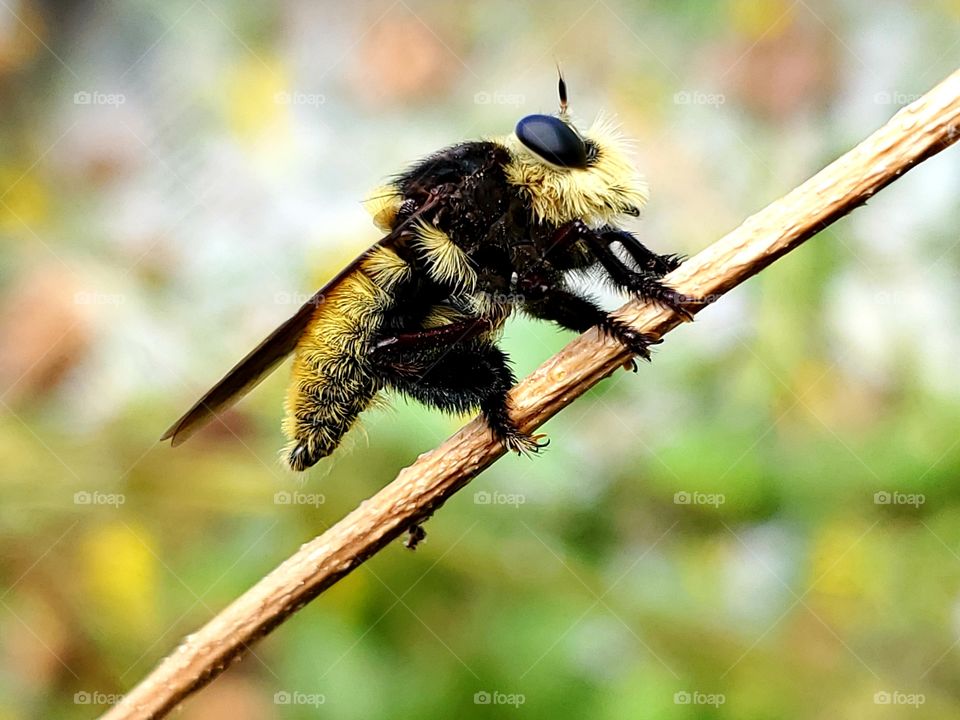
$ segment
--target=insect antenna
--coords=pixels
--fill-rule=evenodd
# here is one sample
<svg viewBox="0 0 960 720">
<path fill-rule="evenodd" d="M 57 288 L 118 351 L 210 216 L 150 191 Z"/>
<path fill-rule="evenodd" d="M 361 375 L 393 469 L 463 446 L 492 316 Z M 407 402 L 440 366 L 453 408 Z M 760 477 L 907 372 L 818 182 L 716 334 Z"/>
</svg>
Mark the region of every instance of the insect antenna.
<svg viewBox="0 0 960 720">
<path fill-rule="evenodd" d="M 559 63 L 557 63 L 558 79 L 558 89 L 560 108 L 559 116 L 563 119 L 567 118 L 569 114 L 568 110 L 567 87 Z"/>
</svg>

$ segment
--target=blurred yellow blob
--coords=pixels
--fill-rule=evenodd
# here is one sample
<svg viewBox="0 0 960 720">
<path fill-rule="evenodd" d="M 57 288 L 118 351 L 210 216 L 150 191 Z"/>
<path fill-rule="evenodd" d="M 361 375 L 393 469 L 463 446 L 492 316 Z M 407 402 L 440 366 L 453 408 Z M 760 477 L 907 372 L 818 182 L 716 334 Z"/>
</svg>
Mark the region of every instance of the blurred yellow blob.
<svg viewBox="0 0 960 720">
<path fill-rule="evenodd" d="M 280 62 L 267 58 L 250 57 L 231 69 L 226 78 L 226 104 L 225 111 L 230 128 L 242 140 L 253 142 L 265 135 L 285 136 L 288 129 L 290 107 L 297 94 L 289 85 L 289 77 Z"/>
<path fill-rule="evenodd" d="M 782 0 L 766 0 L 760 3 L 753 0 L 735 0 L 730 7 L 730 14 L 731 26 L 737 31 L 751 39 L 758 40 L 762 37 L 767 38 L 773 38 L 785 31 L 792 23 L 794 18 L 793 4 Z"/>
<path fill-rule="evenodd" d="M 869 559 L 867 553 L 869 543 L 862 542 L 869 530 L 861 523 L 850 520 L 845 520 L 826 525 L 815 538 L 811 555 L 809 582 L 813 587 L 813 592 L 836 598 L 852 598 L 861 595 L 868 580 L 868 575 L 871 571 Z"/>
<path fill-rule="evenodd" d="M 88 591 L 88 598 L 97 611 L 110 618 L 110 624 L 118 636 L 135 638 L 149 634 L 154 627 L 155 615 L 154 601 L 157 596 L 157 562 L 148 545 L 152 539 L 145 528 L 121 521 L 113 521 L 94 527 L 84 540 L 81 547 L 81 558 L 83 578 Z"/>
<path fill-rule="evenodd" d="M 29 171 L 29 166 L 0 166 L 0 231 L 18 233 L 26 231 L 29 226 L 46 218 L 49 210 L 49 198 L 44 185 Z"/>
</svg>

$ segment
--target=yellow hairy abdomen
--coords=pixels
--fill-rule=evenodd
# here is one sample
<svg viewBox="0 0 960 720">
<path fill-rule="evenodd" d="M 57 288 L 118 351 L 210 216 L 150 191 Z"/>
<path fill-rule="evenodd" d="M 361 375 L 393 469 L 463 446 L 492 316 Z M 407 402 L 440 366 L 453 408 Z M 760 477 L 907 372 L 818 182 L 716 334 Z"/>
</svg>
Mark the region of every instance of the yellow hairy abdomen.
<svg viewBox="0 0 960 720">
<path fill-rule="evenodd" d="M 385 289 L 375 284 L 367 272 L 382 273 L 383 255 L 378 251 L 328 293 L 319 305 L 309 326 L 295 349 L 291 380 L 287 394 L 283 430 L 289 441 L 286 453 L 305 443 L 312 458 L 321 458 L 332 452 L 363 410 L 371 403 L 378 389 L 376 380 L 371 373 L 368 357 L 371 343 L 380 329 L 390 297 Z"/>
</svg>

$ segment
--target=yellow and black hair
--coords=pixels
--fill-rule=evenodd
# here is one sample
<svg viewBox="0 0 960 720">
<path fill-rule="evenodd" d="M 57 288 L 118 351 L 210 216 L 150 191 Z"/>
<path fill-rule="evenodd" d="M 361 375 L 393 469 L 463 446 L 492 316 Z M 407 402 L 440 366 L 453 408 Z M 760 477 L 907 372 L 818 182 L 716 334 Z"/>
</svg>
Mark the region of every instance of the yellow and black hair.
<svg viewBox="0 0 960 720">
<path fill-rule="evenodd" d="M 445 411 L 480 410 L 497 439 L 517 452 L 536 452 L 543 443 L 519 430 L 510 418 L 507 394 L 514 380 L 506 355 L 496 344 L 505 319 L 516 309 L 579 332 L 594 326 L 620 340 L 635 353 L 648 358 L 652 337 L 637 333 L 566 283 L 569 272 L 598 268 L 621 290 L 658 302 L 687 317 L 682 298 L 660 280 L 681 261 L 676 256 L 655 254 L 617 224 L 625 216 L 637 216 L 648 199 L 647 187 L 629 157 L 629 144 L 610 120 L 602 116 L 582 134 L 571 121 L 562 77 L 559 115 L 528 115 L 519 121 L 512 136 L 457 144 L 427 157 L 375 191 L 365 205 L 385 237 L 343 271 L 232 370 L 165 434 L 176 443 L 253 385 L 291 351 L 295 356 L 283 427 L 288 443 L 282 456 L 293 470 L 303 470 L 333 452 L 359 415 L 382 390 L 395 390 Z"/>
</svg>

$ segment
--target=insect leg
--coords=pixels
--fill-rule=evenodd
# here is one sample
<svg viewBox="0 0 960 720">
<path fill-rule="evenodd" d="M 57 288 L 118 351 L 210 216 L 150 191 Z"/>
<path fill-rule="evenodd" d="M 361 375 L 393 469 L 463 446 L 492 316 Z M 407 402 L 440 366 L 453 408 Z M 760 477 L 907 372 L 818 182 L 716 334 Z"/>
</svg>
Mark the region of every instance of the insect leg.
<svg viewBox="0 0 960 720">
<path fill-rule="evenodd" d="M 383 353 L 410 350 L 422 352 L 432 348 L 442 348 L 477 337 L 491 330 L 493 325 L 486 318 L 469 318 L 441 326 L 409 332 L 383 336 L 374 343 L 374 350 Z"/>
<path fill-rule="evenodd" d="M 522 309 L 534 317 L 552 321 L 568 329 L 581 333 L 593 327 L 598 327 L 606 334 L 617 339 L 631 351 L 647 360 L 650 359 L 649 345 L 661 342 L 656 336 L 639 332 L 621 320 L 608 314 L 592 300 L 578 295 L 566 289 L 552 287 L 548 285 L 540 285 L 534 297 L 527 296 Z"/>
<path fill-rule="evenodd" d="M 615 285 L 642 298 L 652 301 L 675 312 L 685 319 L 692 319 L 692 315 L 682 306 L 688 299 L 677 291 L 663 284 L 656 275 L 632 270 L 602 241 L 595 244 L 593 248 L 595 254 Z"/>
<path fill-rule="evenodd" d="M 547 253 L 553 249 L 565 250 L 571 247 L 580 239 L 587 241 L 592 250 L 600 247 L 609 248 L 610 244 L 615 242 L 619 243 L 634 261 L 642 273 L 652 275 L 658 278 L 662 277 L 678 267 L 685 260 L 682 256 L 670 254 L 658 255 L 645 246 L 630 232 L 611 226 L 607 226 L 597 229 L 592 229 L 581 220 L 577 219 L 561 226 L 553 233 Z"/>
<path fill-rule="evenodd" d="M 632 233 L 615 228 L 606 227 L 592 233 L 608 247 L 613 242 L 618 242 L 631 257 L 642 271 L 650 273 L 660 278 L 675 269 L 683 262 L 683 257 L 671 254 L 659 255 L 650 250 L 637 239 Z"/>
<path fill-rule="evenodd" d="M 510 418 L 507 395 L 515 380 L 508 364 L 507 356 L 487 338 L 476 338 L 438 348 L 431 336 L 424 336 L 419 346 L 408 339 L 421 333 L 404 333 L 405 343 L 390 343 L 373 351 L 371 358 L 386 384 L 427 405 L 449 412 L 466 412 L 479 408 L 492 432 L 510 450 L 520 453 L 535 452 L 542 447 L 539 436 L 530 436 L 520 431 Z"/>
<path fill-rule="evenodd" d="M 552 239 L 554 245 L 565 246 L 579 239 L 584 240 L 595 258 L 604 267 L 611 279 L 617 286 L 642 298 L 651 300 L 674 311 L 686 319 L 692 319 L 691 314 L 683 308 L 684 297 L 659 281 L 662 276 L 679 265 L 680 261 L 676 256 L 657 255 L 640 243 L 631 233 L 610 227 L 595 230 L 589 227 L 581 220 L 575 220 L 556 229 Z M 621 244 L 639 266 L 639 271 L 628 266 L 610 247 L 612 241 Z"/>
</svg>

